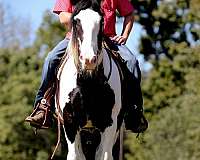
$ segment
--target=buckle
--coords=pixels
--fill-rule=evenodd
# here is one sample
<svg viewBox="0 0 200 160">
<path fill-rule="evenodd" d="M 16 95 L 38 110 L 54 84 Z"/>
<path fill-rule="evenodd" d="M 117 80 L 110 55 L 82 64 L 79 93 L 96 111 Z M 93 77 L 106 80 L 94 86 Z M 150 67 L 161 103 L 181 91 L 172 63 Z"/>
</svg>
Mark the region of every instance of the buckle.
<svg viewBox="0 0 200 160">
<path fill-rule="evenodd" d="M 46 99 L 42 99 L 41 102 L 41 104 L 46 104 L 47 103 Z"/>
<path fill-rule="evenodd" d="M 134 105 L 134 109 L 137 109 L 139 107 L 136 105 Z"/>
</svg>

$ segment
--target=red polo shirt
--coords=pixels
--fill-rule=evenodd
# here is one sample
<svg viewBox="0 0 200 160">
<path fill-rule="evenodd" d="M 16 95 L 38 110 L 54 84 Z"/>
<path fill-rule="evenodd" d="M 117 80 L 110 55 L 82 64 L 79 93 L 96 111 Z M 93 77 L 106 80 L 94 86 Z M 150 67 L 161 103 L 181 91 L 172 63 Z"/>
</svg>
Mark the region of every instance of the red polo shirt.
<svg viewBox="0 0 200 160">
<path fill-rule="evenodd" d="M 133 12 L 133 7 L 129 1 L 130 0 L 104 0 L 102 4 L 102 9 L 104 13 L 104 34 L 105 34 L 110 37 L 112 37 L 116 35 L 115 27 L 116 19 L 116 10 L 118 11 L 121 16 L 126 16 L 131 13 Z M 69 0 L 56 0 L 55 6 L 54 7 L 53 12 L 58 14 L 61 12 L 68 12 L 72 13 L 73 11 L 73 7 Z"/>
</svg>

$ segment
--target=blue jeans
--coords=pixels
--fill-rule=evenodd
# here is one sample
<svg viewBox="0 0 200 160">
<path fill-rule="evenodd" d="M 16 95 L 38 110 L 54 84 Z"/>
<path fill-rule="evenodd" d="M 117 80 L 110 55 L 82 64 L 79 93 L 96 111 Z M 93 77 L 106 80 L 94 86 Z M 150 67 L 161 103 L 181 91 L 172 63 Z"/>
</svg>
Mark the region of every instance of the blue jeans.
<svg viewBox="0 0 200 160">
<path fill-rule="evenodd" d="M 43 65 L 42 76 L 41 83 L 39 89 L 35 98 L 34 106 L 36 106 L 39 101 L 44 97 L 44 95 L 48 88 L 49 84 L 53 82 L 55 80 L 56 74 L 56 70 L 58 66 L 60 63 L 61 59 L 65 53 L 66 49 L 68 45 L 69 40 L 65 38 L 65 39 L 58 43 L 54 49 L 50 52 L 48 54 L 45 60 Z"/>
<path fill-rule="evenodd" d="M 118 45 L 118 46 L 120 53 L 121 57 L 127 62 L 126 64 L 130 72 L 132 72 L 135 78 L 140 82 L 141 80 L 141 73 L 138 60 L 137 59 L 135 55 L 128 49 L 126 45 Z"/>
</svg>

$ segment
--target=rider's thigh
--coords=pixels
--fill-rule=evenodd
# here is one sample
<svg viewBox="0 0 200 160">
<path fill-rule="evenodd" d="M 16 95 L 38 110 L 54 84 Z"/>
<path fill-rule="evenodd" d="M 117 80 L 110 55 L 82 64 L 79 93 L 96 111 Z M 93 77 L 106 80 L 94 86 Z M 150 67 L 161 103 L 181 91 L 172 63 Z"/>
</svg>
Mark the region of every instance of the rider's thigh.
<svg viewBox="0 0 200 160">
<path fill-rule="evenodd" d="M 127 66 L 132 73 L 134 69 L 135 64 L 136 66 L 137 60 L 135 54 L 130 51 L 125 45 L 122 45 L 118 46 L 120 53 L 120 54 L 125 61 L 127 61 Z"/>
<path fill-rule="evenodd" d="M 65 39 L 60 42 L 55 46 L 53 50 L 49 52 L 45 60 L 47 63 L 51 63 L 55 61 L 60 59 L 64 54 L 68 45 L 69 40 L 65 38 Z"/>
</svg>

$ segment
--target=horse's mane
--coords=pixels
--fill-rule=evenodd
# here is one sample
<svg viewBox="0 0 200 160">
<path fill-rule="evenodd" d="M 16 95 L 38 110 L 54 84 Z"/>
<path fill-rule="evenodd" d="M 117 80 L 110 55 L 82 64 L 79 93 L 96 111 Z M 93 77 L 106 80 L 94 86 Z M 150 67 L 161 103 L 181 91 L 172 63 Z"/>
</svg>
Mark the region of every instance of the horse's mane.
<svg viewBox="0 0 200 160">
<path fill-rule="evenodd" d="M 72 5 L 75 6 L 74 11 L 72 17 L 73 20 L 73 16 L 77 15 L 80 11 L 80 10 L 84 10 L 85 9 L 90 8 L 95 11 L 99 13 L 101 15 L 102 15 L 101 8 L 101 1 L 103 0 L 71 0 Z"/>
</svg>

